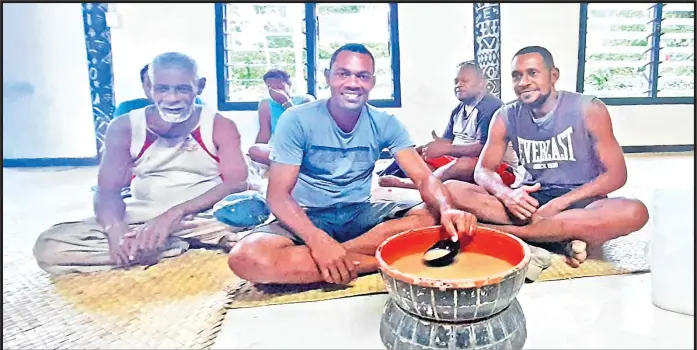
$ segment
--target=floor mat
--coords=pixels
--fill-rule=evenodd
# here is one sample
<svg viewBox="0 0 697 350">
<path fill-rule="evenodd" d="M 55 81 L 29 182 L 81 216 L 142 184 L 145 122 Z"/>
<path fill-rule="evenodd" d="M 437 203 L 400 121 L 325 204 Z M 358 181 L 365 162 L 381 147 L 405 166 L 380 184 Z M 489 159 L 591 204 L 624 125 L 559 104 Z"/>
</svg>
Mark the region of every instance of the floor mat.
<svg viewBox="0 0 697 350">
<path fill-rule="evenodd" d="M 167 259 L 152 267 L 63 276 L 53 279 L 37 267 L 36 262 L 24 254 L 3 256 L 3 349 L 73 349 L 77 348 L 140 349 L 208 348 L 212 345 L 226 312 L 225 304 L 229 301 L 231 287 L 238 285 L 239 279 L 230 273 L 224 253 L 196 249 L 175 258 Z"/>
<path fill-rule="evenodd" d="M 241 281 L 239 285 L 234 291 L 233 301 L 229 304 L 228 308 L 241 308 L 326 300 L 354 296 L 381 293 L 386 293 L 383 282 L 379 274 L 371 274 L 359 278 L 347 286 L 340 286 L 322 283 L 310 285 L 255 285 L 246 281 Z M 646 242 L 633 235 L 629 235 L 606 243 L 600 248 L 589 252 L 589 259 L 580 267 L 575 269 L 568 266 L 561 255 L 554 254 L 552 265 L 539 276 L 538 281 L 549 281 L 584 277 L 614 275 L 647 272 L 649 268 L 648 262 L 644 259 Z"/>
</svg>

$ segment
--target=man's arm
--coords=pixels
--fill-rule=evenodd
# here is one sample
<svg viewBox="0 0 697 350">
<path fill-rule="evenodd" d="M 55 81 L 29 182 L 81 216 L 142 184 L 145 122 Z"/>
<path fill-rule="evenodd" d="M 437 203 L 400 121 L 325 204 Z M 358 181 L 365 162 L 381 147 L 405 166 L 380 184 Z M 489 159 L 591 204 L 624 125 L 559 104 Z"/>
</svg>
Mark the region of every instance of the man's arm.
<svg viewBox="0 0 697 350">
<path fill-rule="evenodd" d="M 300 165 L 294 165 L 272 162 L 269 172 L 269 180 L 267 194 L 267 202 L 274 215 L 292 231 L 305 241 L 309 247 L 314 247 L 316 243 L 320 243 L 324 240 L 332 238 L 329 235 L 315 226 L 310 220 L 305 212 L 291 195 L 293 189 L 297 181 L 299 173 Z"/>
<path fill-rule="evenodd" d="M 432 172 L 428 167 L 422 158 L 414 148 L 414 144 L 409 135 L 404 124 L 392 115 L 387 121 L 383 130 L 385 145 L 393 156 L 399 166 L 412 181 L 416 186 L 420 193 L 424 202 L 434 209 L 438 212 L 448 210 L 453 208 L 449 192 L 442 183 Z M 433 136 L 438 136 L 433 133 Z"/>
<path fill-rule="evenodd" d="M 466 145 L 450 145 L 450 149 L 447 154 L 447 155 L 455 157 L 479 157 L 483 148 L 483 144 L 477 142 L 472 144 Z"/>
<path fill-rule="evenodd" d="M 239 132 L 234 122 L 218 114 L 215 117 L 213 131 L 213 141 L 217 149 L 217 153 L 219 160 L 219 168 L 223 182 L 212 188 L 199 196 L 175 206 L 170 209 L 176 213 L 182 218 L 188 215 L 196 214 L 212 207 L 218 202 L 230 194 L 248 190 L 249 186 L 247 181 L 248 175 L 248 170 L 247 163 L 241 149 L 241 140 Z"/>
<path fill-rule="evenodd" d="M 394 156 L 399 166 L 404 172 L 413 182 L 419 191 L 424 202 L 439 212 L 453 208 L 452 201 L 449 192 L 438 178 L 434 175 L 420 156 L 413 148 L 411 147 L 398 151 Z"/>
<path fill-rule="evenodd" d="M 494 116 L 489 129 L 489 135 L 475 168 L 474 179 L 476 183 L 498 199 L 506 208 L 513 215 L 522 220 L 526 220 L 532 217 L 539 206 L 539 202 L 528 194 L 539 190 L 540 184 L 535 184 L 531 186 L 522 186 L 516 189 L 512 189 L 504 184 L 500 176 L 495 171 L 502 161 L 509 142 L 502 108 Z"/>
<path fill-rule="evenodd" d="M 481 151 L 474 173 L 474 179 L 477 184 L 485 189 L 494 196 L 500 199 L 506 194 L 512 191 L 508 186 L 504 185 L 502 179 L 496 172 L 497 168 L 503 160 L 508 143 L 506 127 L 501 109 L 493 115 L 489 131 L 489 135 L 486 142 Z"/>
<path fill-rule="evenodd" d="M 405 127 L 396 117 L 392 116 L 387 123 L 382 131 L 385 137 L 383 141 L 399 166 L 415 185 L 419 191 L 424 202 L 432 209 L 432 213 L 440 217 L 441 223 L 454 238 L 463 232 L 469 235 L 473 234 L 476 227 L 476 218 L 472 215 L 455 209 L 449 192 L 440 180 L 430 170 L 423 159 L 416 151 Z"/>
<path fill-rule="evenodd" d="M 270 139 L 271 135 L 271 118 L 269 100 L 265 99 L 260 102 L 258 107 L 259 125 L 259 131 L 256 138 L 255 143 L 268 143 Z"/>
<path fill-rule="evenodd" d="M 277 133 L 274 139 L 274 147 L 270 157 L 272 161 L 269 172 L 269 180 L 267 192 L 267 202 L 274 215 L 300 237 L 312 248 L 314 244 L 330 238 L 328 234 L 319 229 L 310 221 L 305 212 L 291 195 L 293 189 L 297 182 L 300 168 L 304 153 L 304 135 L 297 116 L 290 110 L 287 115 L 278 122 Z"/>
<path fill-rule="evenodd" d="M 307 103 L 312 102 L 316 100 L 313 95 L 305 94 L 303 98 L 303 103 Z"/>
<path fill-rule="evenodd" d="M 130 122 L 127 116 L 114 119 L 108 127 L 105 140 L 105 149 L 98 172 L 98 187 L 93 199 L 93 207 L 97 221 L 108 233 L 115 229 L 124 234 L 128 227 L 123 221 L 125 213 L 125 204 L 121 195 L 122 188 L 129 186 L 132 164 L 130 152 Z"/>
<path fill-rule="evenodd" d="M 557 199 L 558 205 L 558 209 L 562 210 L 567 208 L 573 203 L 577 201 L 593 197 L 604 196 L 620 188 L 626 183 L 627 177 L 627 170 L 623 152 L 613 132 L 611 119 L 608 111 L 604 103 L 596 99 L 589 104 L 584 115 L 586 126 L 595 145 L 598 157 L 605 171 L 592 181 L 577 188 Z"/>
</svg>

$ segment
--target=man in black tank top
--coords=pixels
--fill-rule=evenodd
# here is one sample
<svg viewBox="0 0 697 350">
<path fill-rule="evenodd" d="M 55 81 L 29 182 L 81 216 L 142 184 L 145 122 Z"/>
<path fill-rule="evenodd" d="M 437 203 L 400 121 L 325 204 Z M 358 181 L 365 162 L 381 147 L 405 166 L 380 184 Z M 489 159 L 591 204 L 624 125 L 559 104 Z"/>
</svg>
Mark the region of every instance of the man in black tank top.
<svg viewBox="0 0 697 350">
<path fill-rule="evenodd" d="M 560 75 L 548 50 L 537 45 L 521 49 L 515 54 L 512 63 L 512 81 L 518 100 L 503 106 L 492 118 L 489 136 L 478 162 L 474 176 L 478 186 L 456 181 L 447 184 L 459 208 L 472 213 L 481 221 L 492 223 L 492 227 L 511 233 L 529 242 L 546 243 L 564 243 L 568 264 L 576 268 L 587 258 L 586 245 L 594 246 L 641 229 L 649 219 L 646 206 L 636 199 L 608 198 L 608 194 L 620 188 L 626 183 L 627 171 L 623 153 L 613 133 L 610 116 L 604 104 L 596 98 L 575 93 L 556 90 L 554 86 Z M 506 145 L 510 140 L 513 144 L 521 163 L 530 175 L 520 188 L 514 189 L 504 185 L 495 171 L 502 160 Z"/>
</svg>

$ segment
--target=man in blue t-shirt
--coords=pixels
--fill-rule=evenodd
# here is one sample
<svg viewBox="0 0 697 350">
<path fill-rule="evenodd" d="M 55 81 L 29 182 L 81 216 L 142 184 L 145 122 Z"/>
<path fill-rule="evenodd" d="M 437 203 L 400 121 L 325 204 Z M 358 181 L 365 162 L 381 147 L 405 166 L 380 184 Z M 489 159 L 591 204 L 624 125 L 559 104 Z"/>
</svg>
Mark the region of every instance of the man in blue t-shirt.
<svg viewBox="0 0 697 350">
<path fill-rule="evenodd" d="M 330 66 L 324 73 L 332 97 L 288 109 L 280 119 L 273 139 L 267 201 L 277 221 L 258 227 L 236 244 L 230 253 L 228 262 L 231 269 L 237 276 L 256 283 L 310 283 L 322 281 L 345 284 L 356 278 L 358 274 L 377 271 L 375 250 L 386 238 L 403 231 L 437 224 L 439 219 L 454 239 L 459 235 L 471 235 L 476 227 L 476 219 L 470 214 L 455 209 L 444 185 L 434 176 L 417 152 L 403 124 L 392 115 L 368 105 L 369 93 L 375 85 L 374 57 L 362 44 L 347 44 L 338 49 L 331 57 Z M 395 202 L 371 200 L 372 173 L 381 151 L 386 148 L 393 155 L 403 170 L 416 184 L 426 205 L 415 202 Z"/>
<path fill-rule="evenodd" d="M 146 64 L 140 71 L 140 78 L 141 82 L 146 98 L 141 98 L 125 101 L 119 104 L 114 113 L 114 117 L 115 117 L 129 113 L 130 111 L 146 107 L 152 104 L 152 99 L 148 90 L 145 85 L 146 79 L 148 78 L 148 74 L 149 64 Z M 196 97 L 193 103 L 197 104 L 204 105 L 203 101 L 197 96 Z M 204 82 L 205 85 L 205 78 L 202 78 Z"/>
</svg>

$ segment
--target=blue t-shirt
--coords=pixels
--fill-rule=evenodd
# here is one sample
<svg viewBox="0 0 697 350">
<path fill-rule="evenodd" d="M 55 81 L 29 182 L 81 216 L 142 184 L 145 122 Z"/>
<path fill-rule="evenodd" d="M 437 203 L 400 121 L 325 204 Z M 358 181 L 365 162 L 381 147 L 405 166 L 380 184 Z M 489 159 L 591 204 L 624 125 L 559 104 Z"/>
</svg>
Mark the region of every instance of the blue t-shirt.
<svg viewBox="0 0 697 350">
<path fill-rule="evenodd" d="M 327 100 L 320 100 L 287 109 L 279 121 L 272 142 L 271 160 L 280 163 L 300 166 L 298 181 L 293 189 L 292 196 L 303 207 L 327 207 L 342 203 L 357 203 L 370 201 L 370 196 L 373 170 L 382 150 L 387 148 L 393 157 L 398 152 L 414 145 L 405 127 L 395 116 L 368 105 L 364 108 L 353 131 L 347 134 L 341 130 L 331 116 L 327 108 Z"/>
<path fill-rule="evenodd" d="M 125 101 L 119 104 L 114 113 L 114 117 L 126 114 L 133 110 L 140 109 L 148 106 L 152 104 L 152 102 L 145 98 L 136 99 Z M 195 104 L 205 105 L 201 99 L 197 96 L 194 101 Z"/>
</svg>

